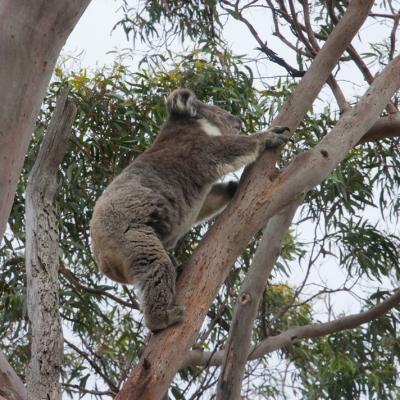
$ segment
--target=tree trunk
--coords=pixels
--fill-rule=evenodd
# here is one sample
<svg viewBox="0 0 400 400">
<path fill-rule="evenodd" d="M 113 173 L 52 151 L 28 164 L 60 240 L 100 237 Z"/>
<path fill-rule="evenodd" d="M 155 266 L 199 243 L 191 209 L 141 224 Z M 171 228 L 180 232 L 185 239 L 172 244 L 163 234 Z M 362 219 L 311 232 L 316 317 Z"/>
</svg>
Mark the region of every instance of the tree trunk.
<svg viewBox="0 0 400 400">
<path fill-rule="evenodd" d="M 207 311 L 219 288 L 228 273 L 230 267 L 245 247 L 253 234 L 266 223 L 266 218 L 271 216 L 270 212 L 277 212 L 279 208 L 271 209 L 269 206 L 272 200 L 271 193 L 266 188 L 270 185 L 276 158 L 273 152 L 269 151 L 264 153 L 245 176 L 234 199 L 207 234 L 184 269 L 177 286 L 177 303 L 185 305 L 187 309 L 186 320 L 182 323 L 152 336 L 138 365 L 119 393 L 116 399 L 156 400 L 162 398 L 195 338 Z M 284 105 L 282 111 L 274 123 L 291 127 L 292 132 L 298 126 L 342 54 L 366 18 L 373 1 L 352 0 L 346 13 L 331 34 L 293 94 Z M 281 208 L 286 203 L 280 203 Z"/>
<path fill-rule="evenodd" d="M 26 198 L 26 249 L 25 253 L 27 276 L 27 304 L 31 330 L 31 359 L 26 372 L 28 395 L 30 400 L 61 400 L 61 393 L 59 381 L 61 368 L 63 361 L 63 339 L 59 309 L 59 281 L 58 277 L 59 257 L 58 222 L 54 198 L 57 188 L 57 172 L 68 146 L 71 129 L 76 113 L 76 106 L 67 98 L 69 91 L 65 90 L 58 99 L 54 113 L 47 132 L 44 138 L 36 161 L 29 176 Z"/>
<path fill-rule="evenodd" d="M 22 167 L 37 115 L 53 70 L 60 51 L 70 33 L 91 0 L 70 0 L 66 1 L 52 0 L 0 0 L 0 91 L 1 95 L 0 108 L 0 242 L 3 236 L 13 201 L 17 183 Z"/>
</svg>

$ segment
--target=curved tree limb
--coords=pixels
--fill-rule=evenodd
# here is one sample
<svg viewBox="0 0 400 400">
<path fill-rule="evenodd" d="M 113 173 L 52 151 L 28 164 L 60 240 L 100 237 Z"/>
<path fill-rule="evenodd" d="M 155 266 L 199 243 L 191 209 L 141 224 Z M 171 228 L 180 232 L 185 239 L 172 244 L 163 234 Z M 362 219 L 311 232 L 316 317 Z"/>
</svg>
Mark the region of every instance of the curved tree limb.
<svg viewBox="0 0 400 400">
<path fill-rule="evenodd" d="M 302 200 L 298 200 L 278 214 L 272 217 L 264 229 L 263 237 L 258 246 L 248 273 L 242 285 L 232 320 L 229 336 L 223 352 L 222 366 L 217 391 L 217 399 L 240 399 L 241 385 L 249 352 L 252 329 L 262 295 L 269 276 L 279 254 L 279 247 L 284 235 L 289 227 L 295 211 L 300 204 Z M 373 126 L 362 138 L 359 143 L 395 136 L 400 136 L 400 112 L 379 119 Z"/>
<path fill-rule="evenodd" d="M 58 169 L 68 147 L 72 126 L 76 113 L 76 107 L 68 97 L 68 90 L 64 90 L 58 98 L 55 110 L 47 131 L 44 137 L 35 163 L 29 176 L 26 194 L 26 243 L 25 258 L 27 274 L 27 303 L 31 332 L 31 359 L 27 368 L 26 375 L 28 394 L 30 400 L 36 400 L 49 399 L 54 400 L 61 399 L 61 390 L 59 381 L 61 368 L 63 361 L 63 337 L 59 312 L 59 281 L 58 277 L 59 257 L 58 223 L 54 198 L 58 185 Z"/>
<path fill-rule="evenodd" d="M 324 323 L 293 327 L 278 335 L 269 337 L 252 347 L 248 354 L 248 360 L 254 360 L 288 345 L 296 342 L 302 339 L 319 337 L 345 330 L 357 328 L 359 326 L 382 316 L 400 304 L 400 290 L 397 290 L 392 296 L 366 311 L 360 313 L 347 316 Z M 181 367 L 184 368 L 190 366 L 200 365 L 205 366 L 218 366 L 222 364 L 224 354 L 223 350 L 215 352 L 203 352 L 195 350 L 188 353 Z"/>
<path fill-rule="evenodd" d="M 184 269 L 177 285 L 177 303 L 187 306 L 187 315 L 184 322 L 152 336 L 137 366 L 122 388 L 116 399 L 158 400 L 163 396 L 188 350 L 193 342 L 211 302 L 228 272 L 230 267 L 245 247 L 252 235 L 266 223 L 266 219 L 291 202 L 294 198 L 287 196 L 286 186 L 278 202 L 274 203 L 268 186 L 275 188 L 276 184 L 271 184 L 278 152 L 267 151 L 263 154 L 249 171 L 245 173 L 236 196 L 207 234 Z M 372 4 L 373 0 L 352 0 L 347 11 L 335 28 L 292 95 L 284 105 L 274 124 L 288 126 L 293 132 L 309 109 L 341 55 L 363 23 Z M 280 175 L 274 182 L 283 183 Z M 300 171 L 305 172 L 302 165 Z M 300 183 L 306 183 L 301 178 Z M 333 162 L 330 167 L 335 167 Z"/>
<path fill-rule="evenodd" d="M 296 157 L 283 173 L 275 180 L 266 196 L 271 195 L 266 199 L 271 217 L 268 223 L 274 222 L 274 211 L 279 211 L 279 204 L 284 204 L 302 194 L 323 180 L 334 167 L 344 158 L 346 153 L 363 137 L 363 133 L 370 128 L 386 104 L 382 100 L 389 101 L 391 97 L 400 86 L 400 56 L 397 56 L 376 79 L 356 107 L 343 116 L 332 131 L 326 136 L 321 141 L 315 148 Z M 239 302 L 237 308 L 228 341 L 221 376 L 219 382 L 219 388 L 218 399 L 231 399 L 235 400 L 240 398 L 240 391 L 246 358 L 246 351 L 249 345 L 252 323 L 254 319 L 256 308 L 240 316 L 236 314 L 239 308 L 247 309 Z M 247 326 L 241 324 L 242 319 L 247 321 Z M 254 288 L 259 296 L 259 290 Z"/>
</svg>

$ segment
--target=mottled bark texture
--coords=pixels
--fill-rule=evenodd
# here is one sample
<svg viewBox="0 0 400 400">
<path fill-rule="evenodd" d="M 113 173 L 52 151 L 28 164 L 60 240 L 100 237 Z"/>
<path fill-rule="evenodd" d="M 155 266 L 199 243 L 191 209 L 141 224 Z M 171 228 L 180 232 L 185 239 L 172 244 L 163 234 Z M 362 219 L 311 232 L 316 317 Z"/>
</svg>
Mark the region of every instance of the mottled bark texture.
<svg viewBox="0 0 400 400">
<path fill-rule="evenodd" d="M 293 191 L 289 192 L 280 175 L 274 182 L 281 183 L 281 195 L 277 202 L 269 189 L 276 185 L 271 184 L 274 173 L 277 152 L 266 151 L 243 178 L 237 194 L 231 203 L 207 234 L 184 269 L 177 285 L 177 303 L 186 305 L 187 315 L 183 323 L 154 335 L 150 340 L 139 363 L 122 388 L 116 399 L 156 400 L 162 398 L 195 338 L 207 311 L 219 288 L 237 257 L 243 250 L 253 235 L 266 224 L 267 219 L 294 200 Z M 310 107 L 342 54 L 366 18 L 373 1 L 352 0 L 347 11 L 331 34 L 293 94 L 284 105 L 273 125 L 287 125 L 293 133 Z M 310 173 L 305 164 L 295 163 L 302 173 Z M 304 191 L 310 187 L 296 185 L 297 190 Z M 311 164 L 311 171 L 315 171 L 316 164 Z M 329 168 L 335 168 L 333 161 Z M 345 137 L 347 132 L 342 132 Z"/>
<path fill-rule="evenodd" d="M 34 126 L 36 118 L 57 59 L 60 51 L 70 33 L 91 0 L 71 0 L 67 1 L 51 0 L 0 0 L 0 91 L 1 95 L 0 108 L 0 242 L 3 236 L 13 201 L 17 183 Z"/>
<path fill-rule="evenodd" d="M 59 282 L 58 278 L 59 258 L 59 248 L 58 221 L 54 199 L 58 187 L 57 178 L 58 169 L 67 149 L 72 125 L 77 109 L 67 96 L 69 92 L 65 89 L 58 99 L 54 113 L 48 129 L 45 135 L 38 155 L 29 177 L 26 195 L 26 241 L 27 303 L 31 337 L 31 358 L 26 373 L 28 396 L 29 400 L 56 400 L 61 399 L 61 393 L 59 380 L 63 357 L 63 339 L 59 309 Z"/>
</svg>

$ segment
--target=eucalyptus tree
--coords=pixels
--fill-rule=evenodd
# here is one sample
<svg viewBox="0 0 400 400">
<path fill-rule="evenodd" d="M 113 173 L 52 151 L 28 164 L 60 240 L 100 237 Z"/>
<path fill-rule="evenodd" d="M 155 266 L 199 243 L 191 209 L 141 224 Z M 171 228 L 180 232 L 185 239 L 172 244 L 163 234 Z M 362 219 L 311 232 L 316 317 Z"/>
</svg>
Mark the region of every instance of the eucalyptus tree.
<svg viewBox="0 0 400 400">
<path fill-rule="evenodd" d="M 124 28 L 128 39 L 147 47 L 147 55 L 135 70 L 119 63 L 92 73 L 57 69 L 37 121 L 33 139 L 25 161 L 1 254 L 1 344 L 16 373 L 25 381 L 25 368 L 30 363 L 24 270 L 25 229 L 24 204 L 27 179 L 55 107 L 55 100 L 61 87 L 68 86 L 77 109 L 70 149 L 60 166 L 58 201 L 61 318 L 64 329 L 65 356 L 61 383 L 65 393 L 124 399 L 160 399 L 169 387 L 169 398 L 184 399 L 289 398 L 293 396 L 312 399 L 369 398 L 394 399 L 399 396 L 398 290 L 399 264 L 398 212 L 399 208 L 399 177 L 398 168 L 400 120 L 398 112 L 399 60 L 395 53 L 400 2 L 320 1 L 236 2 L 214 1 L 122 3 L 123 17 L 115 29 Z M 185 268 L 178 282 L 178 300 L 188 307 L 186 322 L 156 335 L 148 336 L 133 289 L 115 284 L 98 274 L 90 250 L 88 226 L 94 202 L 109 181 L 152 142 L 165 116 L 164 97 L 176 87 L 190 87 L 201 100 L 212 102 L 242 117 L 245 132 L 253 132 L 272 124 L 288 125 L 294 140 L 280 154 L 269 152 L 243 173 L 238 195 L 215 223 L 194 227 L 174 252 Z M 244 49 L 233 32 L 239 31 L 246 44 L 246 56 L 234 53 Z M 377 37 L 366 46 L 371 29 Z M 318 278 L 319 274 L 330 277 L 331 281 Z M 341 315 L 350 308 L 353 314 Z"/>
</svg>

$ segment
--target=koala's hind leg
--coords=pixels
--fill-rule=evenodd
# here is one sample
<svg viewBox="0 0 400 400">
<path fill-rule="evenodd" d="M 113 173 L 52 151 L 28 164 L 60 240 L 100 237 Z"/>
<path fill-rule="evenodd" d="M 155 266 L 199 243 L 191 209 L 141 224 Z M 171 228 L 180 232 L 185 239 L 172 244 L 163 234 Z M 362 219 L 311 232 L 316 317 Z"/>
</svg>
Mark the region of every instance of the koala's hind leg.
<svg viewBox="0 0 400 400">
<path fill-rule="evenodd" d="M 140 290 L 141 296 L 141 305 L 144 313 L 146 326 L 153 332 L 161 330 L 179 322 L 184 318 L 184 307 L 175 304 L 175 295 L 176 269 L 162 244 L 151 228 L 146 227 L 142 229 L 133 229 L 124 234 L 130 246 L 131 253 L 129 257 L 131 273 L 136 277 L 136 283 Z"/>
</svg>

